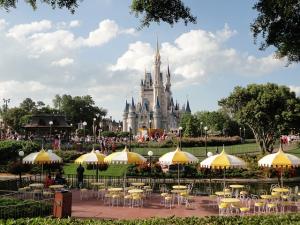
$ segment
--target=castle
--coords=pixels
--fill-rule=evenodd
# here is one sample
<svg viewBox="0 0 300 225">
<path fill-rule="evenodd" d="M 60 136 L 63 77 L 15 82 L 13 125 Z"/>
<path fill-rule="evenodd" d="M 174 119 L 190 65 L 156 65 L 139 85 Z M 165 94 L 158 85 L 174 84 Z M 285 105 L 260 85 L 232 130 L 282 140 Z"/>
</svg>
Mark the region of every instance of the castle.
<svg viewBox="0 0 300 225">
<path fill-rule="evenodd" d="M 140 96 L 140 101 L 136 105 L 133 98 L 131 104 L 126 101 L 123 116 L 123 131 L 129 131 L 131 127 L 133 134 L 137 134 L 140 129 L 160 129 L 166 131 L 177 130 L 180 122 L 180 116 L 184 113 L 191 113 L 189 101 L 181 108 L 177 102 L 174 105 L 171 89 L 171 77 L 169 65 L 166 74 L 166 82 L 164 86 L 163 74 L 160 71 L 161 61 L 158 44 L 157 43 L 156 53 L 154 59 L 153 71 L 154 75 L 154 79 L 153 81 L 151 73 L 145 71 L 144 79 L 141 80 L 140 89 L 141 87 Z"/>
</svg>

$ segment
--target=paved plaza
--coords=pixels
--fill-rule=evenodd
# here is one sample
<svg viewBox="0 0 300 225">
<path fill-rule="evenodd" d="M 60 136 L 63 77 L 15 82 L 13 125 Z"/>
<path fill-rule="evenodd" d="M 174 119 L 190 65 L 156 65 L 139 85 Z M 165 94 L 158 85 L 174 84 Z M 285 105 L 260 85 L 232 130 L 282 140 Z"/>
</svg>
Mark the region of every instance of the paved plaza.
<svg viewBox="0 0 300 225">
<path fill-rule="evenodd" d="M 174 215 L 179 217 L 198 216 L 205 216 L 218 215 L 218 209 L 208 205 L 208 198 L 201 196 L 196 196 L 195 200 L 192 204 L 191 209 L 187 209 L 184 205 L 178 205 L 176 201 L 174 205 L 171 209 L 165 207 L 160 203 L 160 194 L 153 194 L 151 198 L 146 199 L 143 207 L 136 207 L 132 208 L 128 206 L 123 207 L 122 201 L 119 206 L 113 206 L 104 205 L 104 201 L 95 197 L 90 196 L 89 199 L 80 200 L 80 194 L 79 190 L 72 190 L 73 199 L 72 212 L 72 217 L 83 218 L 92 218 L 115 219 L 135 219 L 139 218 L 162 217 L 169 217 Z"/>
</svg>

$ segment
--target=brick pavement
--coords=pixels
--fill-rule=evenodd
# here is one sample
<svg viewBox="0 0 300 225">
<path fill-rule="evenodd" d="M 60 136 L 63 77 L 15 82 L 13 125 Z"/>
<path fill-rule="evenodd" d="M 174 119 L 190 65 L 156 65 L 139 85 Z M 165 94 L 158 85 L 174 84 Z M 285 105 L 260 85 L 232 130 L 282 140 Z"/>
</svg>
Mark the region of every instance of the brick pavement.
<svg viewBox="0 0 300 225">
<path fill-rule="evenodd" d="M 73 198 L 72 205 L 72 217 L 85 218 L 93 218 L 116 219 L 133 219 L 138 218 L 161 217 L 169 217 L 174 215 L 179 217 L 198 216 L 203 216 L 218 215 L 218 209 L 212 207 L 208 205 L 207 197 L 197 196 L 193 205 L 194 209 L 186 209 L 184 205 L 180 205 L 174 204 L 174 207 L 172 209 L 166 208 L 160 204 L 160 196 L 157 194 L 153 194 L 151 199 L 147 199 L 144 203 L 144 208 L 136 207 L 132 208 L 127 206 L 123 207 L 123 205 L 117 207 L 115 206 L 113 207 L 105 205 L 104 204 L 103 200 L 91 196 L 89 199 L 80 200 L 80 194 L 78 190 L 73 190 L 72 193 Z"/>
</svg>

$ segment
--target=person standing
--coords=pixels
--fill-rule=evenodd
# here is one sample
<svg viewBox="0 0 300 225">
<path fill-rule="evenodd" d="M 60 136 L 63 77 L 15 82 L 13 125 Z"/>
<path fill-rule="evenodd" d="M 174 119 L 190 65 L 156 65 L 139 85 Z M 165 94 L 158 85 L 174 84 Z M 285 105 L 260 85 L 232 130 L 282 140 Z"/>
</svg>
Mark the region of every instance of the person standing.
<svg viewBox="0 0 300 225">
<path fill-rule="evenodd" d="M 79 188 L 82 188 L 83 184 L 83 177 L 84 171 L 84 167 L 80 164 L 77 169 L 77 173 L 78 185 Z"/>
</svg>

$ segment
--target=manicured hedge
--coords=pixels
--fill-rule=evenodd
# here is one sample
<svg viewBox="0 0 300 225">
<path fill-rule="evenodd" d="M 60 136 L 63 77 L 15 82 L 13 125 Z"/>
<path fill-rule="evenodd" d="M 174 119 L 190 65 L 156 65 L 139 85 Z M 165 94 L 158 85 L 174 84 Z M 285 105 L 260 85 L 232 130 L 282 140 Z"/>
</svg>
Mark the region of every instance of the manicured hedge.
<svg viewBox="0 0 300 225">
<path fill-rule="evenodd" d="M 52 202 L 37 201 L 31 200 L 23 200 L 7 198 L 1 198 L 0 201 L 0 218 L 2 219 L 15 218 L 13 219 L 25 217 L 45 216 L 49 216 L 52 212 Z"/>
<path fill-rule="evenodd" d="M 155 224 L 162 225 L 283 225 L 281 224 L 287 225 L 300 224 L 300 214 L 285 214 L 283 215 L 272 215 L 250 216 L 238 217 L 240 216 L 228 217 L 195 217 L 177 218 L 179 217 L 159 218 L 141 219 L 133 220 L 92 220 L 76 219 L 72 218 L 66 219 L 37 218 L 28 219 L 8 220 L 4 220 L 0 221 L 1 224 L 14 225 L 58 225 L 56 224 L 65 225 L 130 225 L 157 225 Z"/>
<path fill-rule="evenodd" d="M 20 150 L 24 151 L 25 155 L 25 156 L 32 152 L 38 151 L 40 150 L 40 146 L 37 144 L 33 142 L 29 141 L 25 141 L 7 140 L 3 140 L 5 141 L 0 141 L 0 163 L 3 164 L 7 164 L 8 161 L 12 161 L 16 160 L 19 156 L 18 157 L 18 153 Z"/>
</svg>

